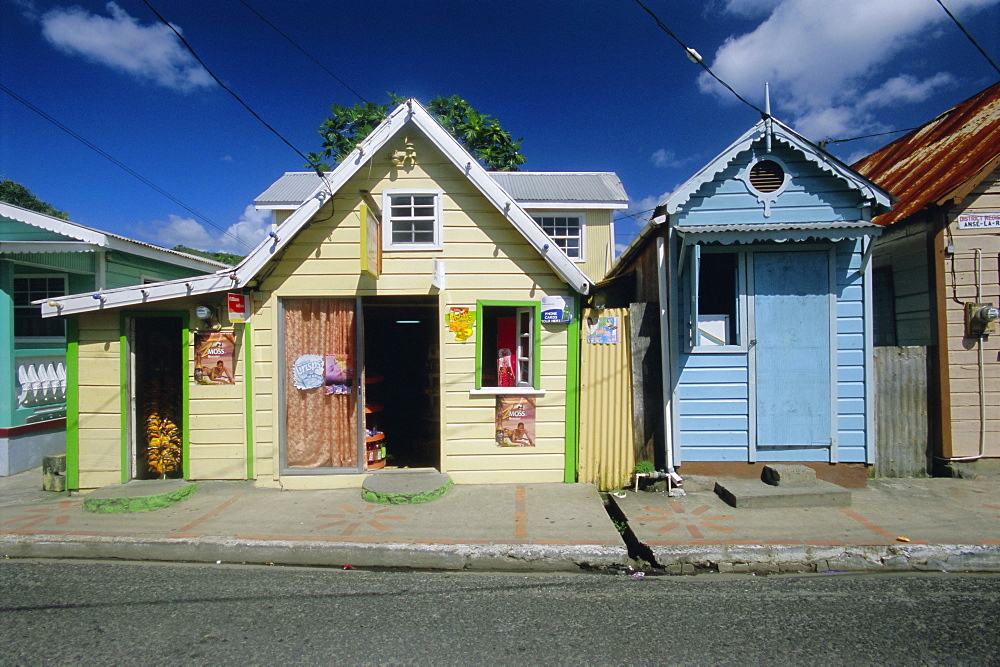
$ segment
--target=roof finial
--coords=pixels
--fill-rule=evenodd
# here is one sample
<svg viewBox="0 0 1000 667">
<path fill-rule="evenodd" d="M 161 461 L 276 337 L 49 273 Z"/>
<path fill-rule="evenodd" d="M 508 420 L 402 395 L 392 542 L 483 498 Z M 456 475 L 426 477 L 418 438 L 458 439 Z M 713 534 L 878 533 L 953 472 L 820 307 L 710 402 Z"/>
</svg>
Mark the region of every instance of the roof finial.
<svg viewBox="0 0 1000 667">
<path fill-rule="evenodd" d="M 769 83 L 765 81 L 765 109 L 764 118 L 766 125 L 766 150 L 769 154 L 772 149 L 772 141 L 773 127 L 771 113 Z"/>
</svg>

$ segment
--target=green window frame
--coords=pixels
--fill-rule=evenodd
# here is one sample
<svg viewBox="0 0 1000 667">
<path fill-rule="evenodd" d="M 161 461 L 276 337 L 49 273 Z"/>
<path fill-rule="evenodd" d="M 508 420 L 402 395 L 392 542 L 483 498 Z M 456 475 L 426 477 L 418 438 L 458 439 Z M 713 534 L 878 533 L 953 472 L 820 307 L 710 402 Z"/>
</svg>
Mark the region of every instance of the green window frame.
<svg viewBox="0 0 1000 667">
<path fill-rule="evenodd" d="M 516 394 L 519 389 L 540 390 L 541 342 L 541 310 L 539 302 L 506 300 L 477 300 L 476 325 L 477 329 L 475 389 L 498 388 L 489 371 L 494 364 L 497 352 L 495 344 L 490 340 L 496 332 L 496 317 L 515 316 L 515 348 L 512 352 L 516 386 L 504 388 Z"/>
</svg>

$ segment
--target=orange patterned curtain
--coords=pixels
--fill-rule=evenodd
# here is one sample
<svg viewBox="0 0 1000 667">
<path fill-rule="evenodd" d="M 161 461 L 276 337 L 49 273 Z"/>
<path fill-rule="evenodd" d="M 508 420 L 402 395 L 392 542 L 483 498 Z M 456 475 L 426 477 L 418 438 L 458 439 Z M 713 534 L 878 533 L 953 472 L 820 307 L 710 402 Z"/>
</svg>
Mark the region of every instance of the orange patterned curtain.
<svg viewBox="0 0 1000 667">
<path fill-rule="evenodd" d="M 294 377 L 296 360 L 305 355 L 316 355 L 321 359 L 327 354 L 348 355 L 355 359 L 355 301 L 351 299 L 285 299 L 284 303 L 285 325 L 284 355 L 286 382 L 286 465 L 291 468 L 354 467 L 358 465 L 358 446 L 356 412 L 356 391 L 345 394 L 327 394 L 323 386 L 304 389 L 297 388 Z"/>
</svg>

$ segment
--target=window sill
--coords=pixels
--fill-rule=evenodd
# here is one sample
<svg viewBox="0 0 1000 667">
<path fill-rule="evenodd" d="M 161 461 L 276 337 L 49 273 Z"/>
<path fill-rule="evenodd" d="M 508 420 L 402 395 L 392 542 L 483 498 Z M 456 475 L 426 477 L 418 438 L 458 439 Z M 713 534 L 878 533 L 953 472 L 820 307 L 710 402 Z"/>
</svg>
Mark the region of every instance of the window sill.
<svg viewBox="0 0 1000 667">
<path fill-rule="evenodd" d="M 544 389 L 535 389 L 531 387 L 485 387 L 483 388 L 470 390 L 470 396 L 485 395 L 529 395 L 540 396 L 546 393 Z"/>
<path fill-rule="evenodd" d="M 698 346 L 691 348 L 690 353 L 695 354 L 709 354 L 728 353 L 735 354 L 748 352 L 748 347 L 740 345 L 717 345 L 715 346 Z"/>
</svg>

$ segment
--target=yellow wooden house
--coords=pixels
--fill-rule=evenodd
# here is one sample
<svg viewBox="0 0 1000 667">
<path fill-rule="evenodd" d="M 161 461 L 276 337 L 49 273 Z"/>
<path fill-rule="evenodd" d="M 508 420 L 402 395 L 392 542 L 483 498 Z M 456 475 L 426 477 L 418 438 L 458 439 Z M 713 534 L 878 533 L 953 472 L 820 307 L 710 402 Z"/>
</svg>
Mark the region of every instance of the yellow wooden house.
<svg viewBox="0 0 1000 667">
<path fill-rule="evenodd" d="M 576 480 L 579 414 L 578 375 L 582 300 L 607 268 L 613 243 L 612 210 L 626 207 L 627 197 L 614 174 L 500 174 L 487 172 L 417 101 L 403 103 L 331 173 L 286 174 L 257 199 L 257 206 L 274 210 L 275 223 L 269 238 L 234 268 L 205 276 L 53 299 L 41 304 L 44 316 L 68 316 L 68 480 L 70 488 L 85 489 L 162 476 L 190 479 L 254 479 L 259 485 L 289 488 L 358 488 L 366 475 L 437 468 L 458 483 L 556 482 Z"/>
</svg>

